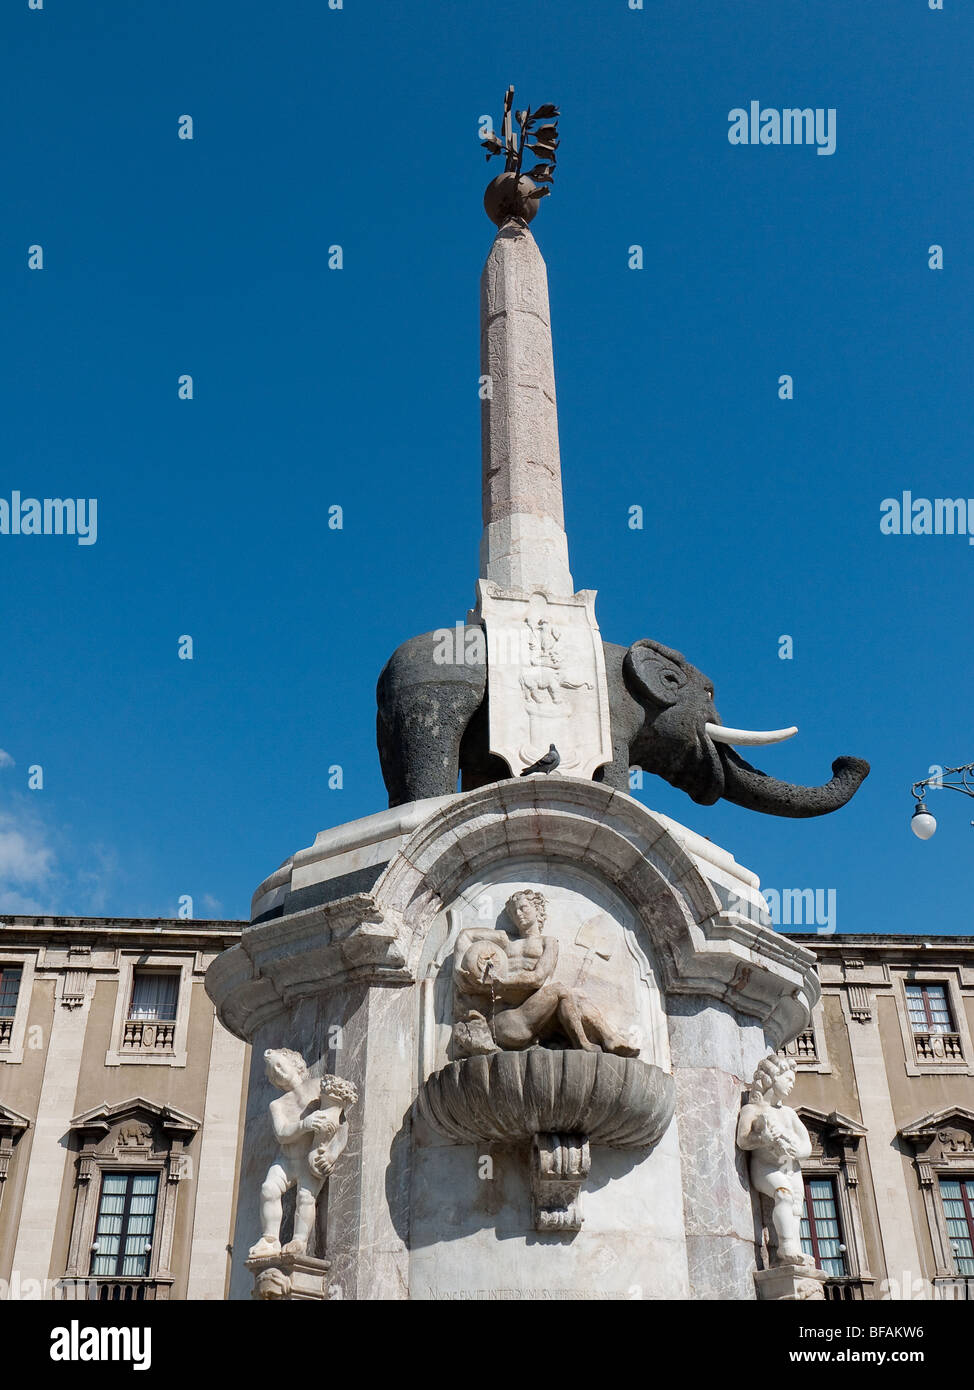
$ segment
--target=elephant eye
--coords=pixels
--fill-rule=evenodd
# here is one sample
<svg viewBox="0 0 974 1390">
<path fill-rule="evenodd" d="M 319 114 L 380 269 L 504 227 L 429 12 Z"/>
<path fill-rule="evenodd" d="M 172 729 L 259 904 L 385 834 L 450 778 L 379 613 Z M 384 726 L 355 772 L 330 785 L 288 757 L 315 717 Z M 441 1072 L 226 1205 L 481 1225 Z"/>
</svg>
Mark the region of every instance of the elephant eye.
<svg viewBox="0 0 974 1390">
<path fill-rule="evenodd" d="M 708 687 L 705 692 L 708 698 L 714 698 L 714 690 Z"/>
</svg>

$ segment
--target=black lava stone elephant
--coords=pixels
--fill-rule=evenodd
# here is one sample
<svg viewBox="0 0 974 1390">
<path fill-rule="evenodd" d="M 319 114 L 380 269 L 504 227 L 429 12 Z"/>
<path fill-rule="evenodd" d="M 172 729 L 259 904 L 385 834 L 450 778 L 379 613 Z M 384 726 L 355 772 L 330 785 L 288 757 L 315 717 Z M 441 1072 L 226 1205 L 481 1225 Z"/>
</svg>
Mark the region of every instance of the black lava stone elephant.
<svg viewBox="0 0 974 1390">
<path fill-rule="evenodd" d="M 846 755 L 833 761 L 831 781 L 811 788 L 779 781 L 753 768 L 730 746 L 772 743 L 792 735 L 793 729 L 762 733 L 724 728 L 715 710 L 713 683 L 675 650 L 645 638 L 628 647 L 603 643 L 609 698 L 613 758 L 594 775 L 596 780 L 627 791 L 630 766 L 659 775 L 701 804 L 712 804 L 722 797 L 751 810 L 785 817 L 808 817 L 830 813 L 848 802 L 869 772 L 869 763 Z M 463 791 L 519 773 L 489 751 L 484 643 L 468 641 L 465 650 L 473 660 L 441 662 L 434 656 L 443 646 L 442 632 L 413 637 L 396 649 L 378 680 L 377 742 L 390 806 L 455 792 L 459 775 Z M 476 630 L 469 627 L 464 632 L 472 638 Z"/>
</svg>

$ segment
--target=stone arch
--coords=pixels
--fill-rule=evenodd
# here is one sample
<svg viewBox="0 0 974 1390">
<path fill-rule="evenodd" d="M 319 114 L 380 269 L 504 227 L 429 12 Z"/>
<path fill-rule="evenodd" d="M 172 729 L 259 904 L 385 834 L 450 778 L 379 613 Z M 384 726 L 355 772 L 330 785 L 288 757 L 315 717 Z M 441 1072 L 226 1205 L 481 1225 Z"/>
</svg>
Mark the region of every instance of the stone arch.
<svg viewBox="0 0 974 1390">
<path fill-rule="evenodd" d="M 665 992 L 711 995 L 762 1021 L 773 1046 L 804 1027 L 819 990 L 812 955 L 781 938 L 742 909 L 751 907 L 729 885 L 730 875 L 693 854 L 668 820 L 625 794 L 590 781 L 556 776 L 506 780 L 457 797 L 435 810 L 405 841 L 368 895 L 390 923 L 395 920 L 405 968 L 414 979 L 426 935 L 435 917 L 469 879 L 509 860 L 536 858 L 568 864 L 583 860 L 587 869 L 602 876 L 633 908 L 651 956 L 659 962 Z"/>
</svg>

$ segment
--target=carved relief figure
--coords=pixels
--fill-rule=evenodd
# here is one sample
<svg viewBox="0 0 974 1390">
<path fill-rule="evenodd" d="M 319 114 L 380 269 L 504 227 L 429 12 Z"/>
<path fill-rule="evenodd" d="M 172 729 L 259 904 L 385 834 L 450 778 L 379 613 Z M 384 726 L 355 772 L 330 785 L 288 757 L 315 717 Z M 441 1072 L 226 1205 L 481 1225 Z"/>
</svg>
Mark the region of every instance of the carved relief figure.
<svg viewBox="0 0 974 1390">
<path fill-rule="evenodd" d="M 271 1267 L 261 1271 L 256 1280 L 255 1286 L 256 1298 L 275 1301 L 290 1299 L 292 1282 L 289 1276 L 281 1269 L 275 1267 Z"/>
<path fill-rule="evenodd" d="M 750 1154 L 750 1174 L 753 1187 L 772 1201 L 774 1226 L 777 1236 L 777 1263 L 814 1263 L 801 1251 L 800 1224 L 804 1195 L 801 1162 L 811 1154 L 812 1146 L 808 1131 L 795 1111 L 784 1103 L 795 1085 L 795 1065 L 792 1060 L 771 1054 L 758 1064 L 747 1102 L 742 1109 L 737 1132 L 737 1146 Z"/>
<path fill-rule="evenodd" d="M 152 1129 L 147 1123 L 130 1120 L 119 1126 L 117 1133 L 117 1147 L 120 1149 L 124 1148 L 151 1149 L 152 1145 Z"/>
<path fill-rule="evenodd" d="M 542 617 L 533 622 L 529 616 L 524 621 L 528 631 L 529 667 L 520 677 L 521 687 L 527 704 L 548 704 L 564 706 L 566 714 L 571 714 L 571 709 L 561 691 L 581 688 L 592 689 L 592 682 L 585 680 L 572 680 L 561 672 L 562 659 L 558 646 L 562 633 Z"/>
<path fill-rule="evenodd" d="M 521 1050 L 554 1037 L 563 1041 L 570 1048 L 610 1052 L 625 1056 L 638 1056 L 639 1047 L 613 1028 L 584 993 L 553 979 L 558 963 L 558 940 L 542 934 L 548 906 L 541 892 L 523 889 L 508 900 L 505 913 L 518 933 L 516 940 L 500 929 L 466 928 L 457 936 L 455 977 L 459 1019 L 454 1029 L 454 1044 L 458 1054 Z"/>
<path fill-rule="evenodd" d="M 251 1259 L 282 1253 L 304 1254 L 314 1221 L 318 1193 L 348 1141 L 348 1124 L 344 1112 L 358 1101 L 355 1085 L 330 1074 L 319 1080 L 311 1077 L 303 1057 L 290 1049 L 269 1049 L 264 1053 L 267 1079 L 284 1094 L 272 1101 L 269 1108 L 272 1128 L 281 1150 L 268 1171 L 260 1193 L 261 1239 L 248 1251 Z M 293 1186 L 297 1188 L 293 1237 L 282 1249 L 280 1242 L 283 1194 Z M 310 1106 L 320 1107 L 305 1115 Z"/>
</svg>

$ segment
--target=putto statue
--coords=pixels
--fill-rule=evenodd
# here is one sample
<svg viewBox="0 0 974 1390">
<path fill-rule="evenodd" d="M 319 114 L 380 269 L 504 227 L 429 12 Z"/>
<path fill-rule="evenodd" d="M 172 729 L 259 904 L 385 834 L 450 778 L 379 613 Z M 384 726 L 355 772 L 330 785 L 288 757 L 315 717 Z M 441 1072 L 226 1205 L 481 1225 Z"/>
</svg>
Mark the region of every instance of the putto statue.
<svg viewBox="0 0 974 1390">
<path fill-rule="evenodd" d="M 268 1109 L 274 1134 L 280 1146 L 280 1154 L 268 1170 L 260 1192 L 261 1239 L 248 1251 L 250 1260 L 278 1254 L 304 1254 L 314 1222 L 317 1198 L 322 1186 L 348 1142 L 348 1125 L 345 1112 L 359 1100 L 355 1085 L 330 1074 L 320 1079 L 311 1077 L 303 1056 L 289 1049 L 269 1049 L 264 1053 L 267 1079 L 285 1094 L 272 1101 Z M 282 1249 L 280 1238 L 283 1196 L 292 1186 L 297 1188 L 293 1237 Z M 310 1105 L 319 1107 L 305 1115 Z"/>
<path fill-rule="evenodd" d="M 556 1037 L 571 1049 L 609 1052 L 631 1057 L 637 1056 L 640 1048 L 613 1028 L 583 992 L 552 979 L 558 963 L 558 940 L 542 934 L 548 907 L 542 892 L 522 889 L 506 902 L 506 914 L 519 935 L 513 940 L 506 931 L 483 928 L 467 928 L 459 933 L 456 945 L 455 985 L 458 1005 L 453 1044 L 458 1055 L 520 1050 Z"/>
<path fill-rule="evenodd" d="M 777 1235 L 776 1263 L 813 1264 L 813 1260 L 802 1252 L 800 1237 L 800 1225 L 804 1196 L 801 1162 L 809 1157 L 812 1147 L 808 1132 L 795 1110 L 784 1104 L 795 1084 L 795 1066 L 793 1061 L 770 1054 L 757 1066 L 747 1102 L 741 1112 L 737 1134 L 737 1147 L 750 1153 L 750 1176 L 753 1187 L 772 1201 L 774 1229 Z"/>
</svg>

